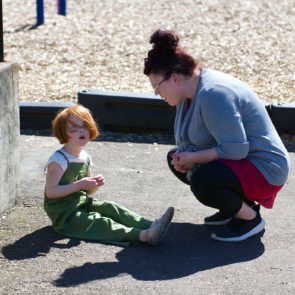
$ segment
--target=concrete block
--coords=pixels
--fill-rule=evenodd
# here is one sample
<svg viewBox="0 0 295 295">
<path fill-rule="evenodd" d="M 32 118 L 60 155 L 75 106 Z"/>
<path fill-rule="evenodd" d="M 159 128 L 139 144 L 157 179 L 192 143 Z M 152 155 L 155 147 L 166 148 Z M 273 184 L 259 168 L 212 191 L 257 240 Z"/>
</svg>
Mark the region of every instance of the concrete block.
<svg viewBox="0 0 295 295">
<path fill-rule="evenodd" d="M 295 134 L 295 104 L 291 103 L 275 103 L 271 105 L 270 114 L 272 121 L 279 134 Z"/>
<path fill-rule="evenodd" d="M 269 116 L 270 116 L 271 104 L 270 104 L 266 102 L 264 102 L 265 107 Z"/>
<path fill-rule="evenodd" d="M 107 130 L 122 131 L 163 131 L 171 133 L 173 129 L 175 113 L 175 108 L 169 106 L 164 100 L 157 96 L 150 94 L 144 94 L 126 93 L 110 91 L 94 90 L 84 90 L 78 92 L 78 102 L 91 110 L 100 127 Z"/>
<path fill-rule="evenodd" d="M 42 130 L 51 129 L 51 123 L 58 111 L 68 107 L 74 105 L 74 103 L 68 102 L 58 102 L 60 103 L 54 102 L 21 102 L 20 105 L 20 127 L 22 130 L 25 129 Z"/>
<path fill-rule="evenodd" d="M 19 195 L 19 163 L 20 159 L 19 150 L 19 119 L 18 96 L 18 65 L 13 63 L 0 63 L 0 102 L 1 106 L 0 111 L 0 147 L 1 151 L 0 156 L 0 216 L 7 210 L 14 206 Z"/>
</svg>

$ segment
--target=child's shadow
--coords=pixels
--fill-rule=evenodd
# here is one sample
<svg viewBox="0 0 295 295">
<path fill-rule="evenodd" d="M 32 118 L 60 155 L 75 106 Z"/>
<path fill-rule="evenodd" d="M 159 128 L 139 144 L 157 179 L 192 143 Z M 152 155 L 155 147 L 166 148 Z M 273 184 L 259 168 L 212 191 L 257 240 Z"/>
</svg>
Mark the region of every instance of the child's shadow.
<svg viewBox="0 0 295 295">
<path fill-rule="evenodd" d="M 213 229 L 202 225 L 197 225 L 185 223 L 173 223 L 164 242 L 156 247 L 143 246 L 132 246 L 122 249 L 116 256 L 119 262 L 111 262 L 87 263 L 81 266 L 67 269 L 64 272 L 54 283 L 56 286 L 63 287 L 75 286 L 92 281 L 104 279 L 128 274 L 138 280 L 148 281 L 157 280 L 167 280 L 184 277 L 197 272 L 231 264 L 252 260 L 258 257 L 264 253 L 264 246 L 260 239 L 263 233 L 240 243 L 230 243 L 218 242 L 210 239 L 210 234 Z"/>
<path fill-rule="evenodd" d="M 59 235 L 53 231 L 51 226 L 47 226 L 25 236 L 18 240 L 14 243 L 3 247 L 2 252 L 5 257 L 10 260 L 20 260 L 34 258 L 45 255 L 49 252 L 51 247 L 60 248 L 70 248 L 76 246 L 80 244 L 80 240 L 69 239 L 67 244 L 59 243 L 57 242 L 66 238 L 60 235 Z"/>
</svg>

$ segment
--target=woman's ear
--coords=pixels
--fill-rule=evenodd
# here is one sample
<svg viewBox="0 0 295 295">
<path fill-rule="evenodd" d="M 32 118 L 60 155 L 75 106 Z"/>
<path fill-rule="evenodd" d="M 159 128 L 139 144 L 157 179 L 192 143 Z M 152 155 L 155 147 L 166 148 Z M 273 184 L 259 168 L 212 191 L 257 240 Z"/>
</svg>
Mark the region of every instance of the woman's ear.
<svg viewBox="0 0 295 295">
<path fill-rule="evenodd" d="M 172 73 L 171 77 L 173 82 L 177 84 L 179 84 L 180 80 L 181 80 L 180 75 L 181 74 L 173 73 Z"/>
<path fill-rule="evenodd" d="M 174 73 L 172 73 L 171 76 L 172 81 L 176 83 L 177 83 L 178 79 L 178 74 Z"/>
</svg>

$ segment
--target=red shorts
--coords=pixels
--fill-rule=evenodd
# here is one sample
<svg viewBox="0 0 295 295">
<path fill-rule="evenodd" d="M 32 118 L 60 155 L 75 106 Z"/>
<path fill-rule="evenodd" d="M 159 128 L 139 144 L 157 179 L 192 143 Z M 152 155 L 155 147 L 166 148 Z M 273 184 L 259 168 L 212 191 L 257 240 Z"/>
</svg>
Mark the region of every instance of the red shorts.
<svg viewBox="0 0 295 295">
<path fill-rule="evenodd" d="M 255 201 L 267 208 L 272 208 L 274 203 L 275 198 L 278 192 L 284 185 L 276 186 L 268 183 L 266 179 L 256 167 L 256 166 L 246 159 L 238 160 L 229 160 L 221 159 L 219 160 L 229 167 L 236 175 L 239 179 L 241 183 L 246 198 L 249 200 Z"/>
</svg>

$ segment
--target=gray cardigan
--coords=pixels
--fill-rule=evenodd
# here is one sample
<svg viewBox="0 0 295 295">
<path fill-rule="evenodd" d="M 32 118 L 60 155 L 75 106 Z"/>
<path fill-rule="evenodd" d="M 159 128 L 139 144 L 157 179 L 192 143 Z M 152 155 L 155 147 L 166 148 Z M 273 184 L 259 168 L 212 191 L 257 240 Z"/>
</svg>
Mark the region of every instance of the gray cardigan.
<svg viewBox="0 0 295 295">
<path fill-rule="evenodd" d="M 197 91 L 188 109 L 188 100 L 182 101 L 177 107 L 174 129 L 176 143 L 180 151 L 197 151 L 215 147 L 218 155 L 221 159 L 237 160 L 246 158 L 253 163 L 264 176 L 269 183 L 273 185 L 281 185 L 285 183 L 287 179 L 290 167 L 290 162 L 288 154 L 268 115 L 265 106 L 255 93 L 245 84 L 241 81 L 229 75 L 209 69 L 203 69 L 201 75 Z"/>
</svg>

